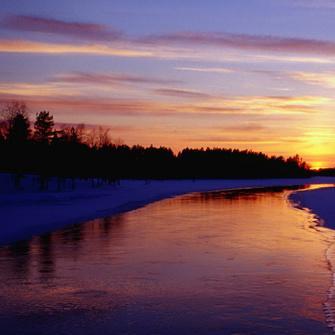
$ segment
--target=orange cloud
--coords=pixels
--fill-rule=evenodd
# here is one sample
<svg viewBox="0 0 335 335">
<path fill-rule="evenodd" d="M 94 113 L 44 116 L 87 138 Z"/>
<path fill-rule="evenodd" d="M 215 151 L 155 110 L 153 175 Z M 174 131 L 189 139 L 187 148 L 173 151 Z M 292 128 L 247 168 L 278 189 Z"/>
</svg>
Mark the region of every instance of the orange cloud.
<svg viewBox="0 0 335 335">
<path fill-rule="evenodd" d="M 72 88 L 71 90 L 67 89 L 60 85 L 51 83 L 43 83 L 39 84 L 33 83 L 18 83 L 4 82 L 0 82 L 0 93 L 2 96 L 6 95 L 13 96 L 13 98 L 18 97 L 23 99 L 27 98 L 42 97 L 40 96 L 46 97 L 57 96 L 61 95 L 70 96 L 78 95 L 80 94 L 79 90 Z"/>
<path fill-rule="evenodd" d="M 23 99 L 35 105 L 40 105 L 42 109 L 52 106 L 56 109 L 61 108 L 65 110 L 74 109 L 80 112 L 108 113 L 112 115 L 143 115 L 160 116 L 164 115 L 185 116 L 216 116 L 229 115 L 233 116 L 242 115 L 254 116 L 267 115 L 289 115 L 314 114 L 318 112 L 319 108 L 327 106 L 332 100 L 328 98 L 316 96 L 253 96 L 219 97 L 212 96 L 190 90 L 166 89 L 155 90 L 158 96 L 154 96 L 149 99 L 134 99 L 114 97 L 110 97 L 110 91 L 108 90 L 109 97 L 94 97 L 94 92 L 90 86 L 81 91 L 79 87 L 66 86 L 62 83 L 31 84 L 27 83 L 0 83 L 0 98 L 5 99 Z M 169 101 L 162 100 L 161 95 L 177 96 L 181 98 L 196 99 L 193 103 Z M 104 89 L 99 89 L 101 94 Z"/>
<path fill-rule="evenodd" d="M 80 54 L 97 55 L 106 56 L 129 57 L 152 57 L 155 55 L 150 51 L 114 47 L 106 45 L 100 44 L 95 44 L 81 45 L 48 43 L 44 42 L 39 42 L 20 40 L 5 40 L 1 39 L 0 42 L 0 52 L 5 53 L 34 53 L 57 54 Z"/>
<path fill-rule="evenodd" d="M 330 73 L 328 72 L 324 73 L 320 72 L 316 73 L 312 72 L 295 72 L 290 74 L 290 77 L 296 80 L 298 80 L 308 84 L 318 85 L 327 88 L 335 88 L 335 73 Z"/>
</svg>

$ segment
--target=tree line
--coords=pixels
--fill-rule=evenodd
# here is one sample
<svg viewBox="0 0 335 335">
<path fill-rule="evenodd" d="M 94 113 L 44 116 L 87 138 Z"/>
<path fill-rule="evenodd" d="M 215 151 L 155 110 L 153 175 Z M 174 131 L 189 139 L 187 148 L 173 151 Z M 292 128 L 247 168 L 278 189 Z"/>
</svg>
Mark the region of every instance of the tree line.
<svg viewBox="0 0 335 335">
<path fill-rule="evenodd" d="M 176 154 L 169 148 L 163 147 L 144 147 L 139 145 L 129 146 L 124 144 L 120 141 L 112 141 L 108 129 L 100 128 L 88 129 L 83 125 L 64 127 L 56 127 L 53 116 L 47 110 L 37 113 L 34 122 L 30 121 L 26 105 L 21 102 L 11 102 L 2 111 L 2 119 L 0 125 L 0 171 L 12 173 L 15 177 L 18 184 L 24 174 L 32 174 L 40 176 L 41 188 L 46 188 L 50 177 L 57 177 L 60 184 L 67 178 L 91 179 L 93 183 L 97 181 L 110 183 L 122 179 L 171 179 L 230 178 L 265 178 L 306 177 L 311 173 L 307 164 L 298 156 L 290 157 L 286 159 L 281 156 L 268 156 L 263 153 L 249 150 L 244 150 L 217 148 L 185 149 Z"/>
</svg>

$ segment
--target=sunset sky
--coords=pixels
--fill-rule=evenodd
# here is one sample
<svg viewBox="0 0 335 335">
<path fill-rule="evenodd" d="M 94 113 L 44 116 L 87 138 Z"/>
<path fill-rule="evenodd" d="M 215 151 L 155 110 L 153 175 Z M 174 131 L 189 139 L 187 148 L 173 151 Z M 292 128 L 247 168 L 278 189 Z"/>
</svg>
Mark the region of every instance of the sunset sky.
<svg viewBox="0 0 335 335">
<path fill-rule="evenodd" d="M 55 1 L 29 0 L 0 0 L 0 103 L 18 99 L 26 101 L 32 114 L 42 109 L 50 110 L 58 123 L 82 123 L 110 127 L 113 138 L 121 138 L 126 144 L 159 145 L 170 146 L 176 151 L 184 147 L 229 147 L 262 151 L 266 153 L 287 156 L 298 153 L 315 168 L 335 165 L 335 0 L 102 0 L 59 0 Z"/>
</svg>

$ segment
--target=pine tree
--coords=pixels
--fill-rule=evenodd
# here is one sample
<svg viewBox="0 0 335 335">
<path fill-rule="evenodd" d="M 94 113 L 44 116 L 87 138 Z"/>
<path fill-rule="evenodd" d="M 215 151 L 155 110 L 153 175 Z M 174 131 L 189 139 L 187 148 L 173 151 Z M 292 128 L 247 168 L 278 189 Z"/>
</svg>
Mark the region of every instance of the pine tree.
<svg viewBox="0 0 335 335">
<path fill-rule="evenodd" d="M 13 102 L 7 106 L 5 112 L 7 116 L 7 132 L 6 137 L 8 141 L 13 144 L 21 144 L 27 142 L 29 139 L 31 131 L 30 128 L 30 123 L 27 112 L 26 105 L 23 103 L 17 102 Z"/>
<path fill-rule="evenodd" d="M 36 114 L 36 120 L 34 124 L 34 138 L 37 142 L 48 143 L 50 142 L 54 134 L 54 128 L 53 130 L 54 125 L 53 116 L 47 111 L 42 111 Z"/>
</svg>

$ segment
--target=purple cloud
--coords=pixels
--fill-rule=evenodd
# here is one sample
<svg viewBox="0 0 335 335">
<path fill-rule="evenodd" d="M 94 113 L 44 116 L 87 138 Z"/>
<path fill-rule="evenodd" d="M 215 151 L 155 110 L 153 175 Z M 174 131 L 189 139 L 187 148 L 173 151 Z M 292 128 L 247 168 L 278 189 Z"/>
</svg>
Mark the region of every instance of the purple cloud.
<svg viewBox="0 0 335 335">
<path fill-rule="evenodd" d="M 184 32 L 170 33 L 133 38 L 124 34 L 118 30 L 100 24 L 80 22 L 71 22 L 50 18 L 46 18 L 34 16 L 20 16 L 9 16 L 0 23 L 0 27 L 7 29 L 18 31 L 26 31 L 53 34 L 75 38 L 88 41 L 103 41 L 108 42 L 119 41 L 127 43 L 128 46 L 135 47 L 150 47 L 171 45 L 194 46 L 211 46 L 221 48 L 228 48 L 257 51 L 297 53 L 304 54 L 335 55 L 335 42 L 331 41 L 303 38 L 284 37 L 265 35 L 234 34 L 222 32 Z"/>
<path fill-rule="evenodd" d="M 35 16 L 13 15 L 6 18 L 1 22 L 0 26 L 7 29 L 19 31 L 26 31 L 62 35 L 87 40 L 116 40 L 122 37 L 122 33 L 115 29 L 110 29 L 103 25 L 91 23 L 75 22 L 70 22 L 49 18 L 44 18 Z"/>
<path fill-rule="evenodd" d="M 157 35 L 153 35 L 142 39 L 142 43 L 153 44 L 179 44 L 200 45 L 210 45 L 215 47 L 219 47 L 250 50 L 259 50 L 277 52 L 285 52 L 329 54 L 334 55 L 335 53 L 335 42 L 312 39 L 283 37 L 262 35 L 234 34 L 217 32 L 219 33 L 207 32 L 209 33 L 184 32 L 178 33 Z"/>
<path fill-rule="evenodd" d="M 178 89 L 157 89 L 153 91 L 159 95 L 168 96 L 181 98 L 200 99 L 207 99 L 211 97 L 211 95 L 204 93 L 195 91 Z"/>
<path fill-rule="evenodd" d="M 140 76 L 124 74 L 112 73 L 106 74 L 98 73 L 76 72 L 72 72 L 68 74 L 59 75 L 51 80 L 55 82 L 63 82 L 81 84 L 91 83 L 94 84 L 102 84 L 104 85 L 125 83 L 132 84 L 175 84 L 180 83 L 180 81 L 157 78 L 146 76 Z"/>
</svg>

